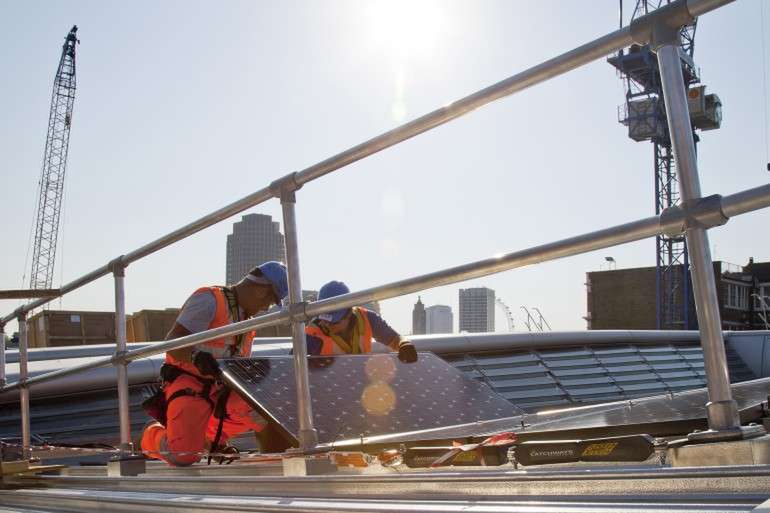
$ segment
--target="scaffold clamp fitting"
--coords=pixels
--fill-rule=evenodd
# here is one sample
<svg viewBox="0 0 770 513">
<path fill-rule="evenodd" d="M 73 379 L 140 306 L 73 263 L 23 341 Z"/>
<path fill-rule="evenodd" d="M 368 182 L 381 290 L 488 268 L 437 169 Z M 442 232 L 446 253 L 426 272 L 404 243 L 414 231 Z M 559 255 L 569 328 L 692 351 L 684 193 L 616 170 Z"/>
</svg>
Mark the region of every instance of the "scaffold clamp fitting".
<svg viewBox="0 0 770 513">
<path fill-rule="evenodd" d="M 125 255 L 120 255 L 114 259 L 109 262 L 107 267 L 111 271 L 113 275 L 122 277 L 125 276 L 125 269 L 127 265 L 124 261 Z"/>
<path fill-rule="evenodd" d="M 675 205 L 665 209 L 660 216 L 661 227 L 664 234 L 670 237 L 680 235 L 690 229 L 697 228 L 707 229 L 726 224 L 729 219 L 722 210 L 722 195 L 716 194 L 695 200 L 692 207 L 688 208 L 687 204 L 681 206 Z"/>
<path fill-rule="evenodd" d="M 642 45 L 649 44 L 653 51 L 667 44 L 678 44 L 679 32 L 682 27 L 692 24 L 695 20 L 688 8 L 686 0 L 678 0 L 655 10 L 632 21 L 630 25 L 631 35 L 635 43 Z"/>
<path fill-rule="evenodd" d="M 269 187 L 273 196 L 279 199 L 282 203 L 289 202 L 293 203 L 296 201 L 295 192 L 301 188 L 302 184 L 297 181 L 297 172 L 293 172 L 272 182 Z"/>
<path fill-rule="evenodd" d="M 293 322 L 306 322 L 309 318 L 306 311 L 306 308 L 308 304 L 305 300 L 300 302 L 288 305 L 289 316 Z"/>
</svg>

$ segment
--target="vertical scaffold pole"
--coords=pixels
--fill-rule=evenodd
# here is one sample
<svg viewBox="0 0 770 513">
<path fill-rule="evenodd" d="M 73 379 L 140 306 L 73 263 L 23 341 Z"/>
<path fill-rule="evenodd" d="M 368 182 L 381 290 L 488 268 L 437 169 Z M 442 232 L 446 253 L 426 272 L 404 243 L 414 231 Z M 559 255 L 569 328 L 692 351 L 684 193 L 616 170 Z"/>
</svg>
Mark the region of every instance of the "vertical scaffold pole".
<svg viewBox="0 0 770 513">
<path fill-rule="evenodd" d="M 736 402 L 732 398 L 712 261 L 710 253 L 708 235 L 705 229 L 697 226 L 688 226 L 685 233 L 692 269 L 692 286 L 703 351 L 709 399 L 706 409 L 710 431 L 734 433 L 741 429 Z M 686 208 L 692 207 L 701 197 L 696 154 L 678 46 L 678 36 L 672 41 L 667 41 L 657 48 L 657 57 L 662 83 L 668 124 L 681 191 L 682 205 Z"/>
<path fill-rule="evenodd" d="M 6 358 L 5 335 L 5 324 L 0 321 L 0 387 L 5 386 L 6 382 Z"/>
<path fill-rule="evenodd" d="M 26 314 L 23 313 L 18 316 L 19 332 L 19 381 L 21 385 L 19 392 L 20 396 L 21 431 L 22 431 L 22 458 L 27 459 L 31 457 L 31 439 L 30 416 L 29 389 L 26 383 L 28 376 L 28 328 L 26 320 Z"/>
<path fill-rule="evenodd" d="M 292 341 L 295 376 L 297 391 L 297 404 L 300 429 L 299 440 L 301 449 L 309 449 L 315 447 L 318 442 L 318 436 L 313 424 L 313 417 L 309 383 L 305 329 L 305 322 L 297 320 L 292 323 Z M 290 308 L 303 301 L 300 273 L 298 249 L 298 238 L 295 213 L 295 206 L 296 200 L 295 193 L 296 187 L 280 187 L 280 197 L 284 223 L 289 292 Z"/>
<path fill-rule="evenodd" d="M 127 362 L 121 361 L 116 364 L 120 434 L 120 451 L 125 455 L 134 452 L 131 440 L 131 430 Z M 116 357 L 121 357 L 127 351 L 126 328 L 125 295 L 125 267 L 118 261 L 114 261 L 113 266 L 115 301 L 115 311 Z"/>
</svg>

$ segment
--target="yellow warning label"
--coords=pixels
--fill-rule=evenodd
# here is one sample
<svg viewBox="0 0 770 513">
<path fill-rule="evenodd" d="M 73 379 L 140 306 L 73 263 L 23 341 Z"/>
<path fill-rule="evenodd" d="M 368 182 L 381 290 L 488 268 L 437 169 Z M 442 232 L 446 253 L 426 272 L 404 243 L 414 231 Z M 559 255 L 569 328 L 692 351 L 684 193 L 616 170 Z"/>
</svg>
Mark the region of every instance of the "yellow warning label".
<svg viewBox="0 0 770 513">
<path fill-rule="evenodd" d="M 588 445 L 583 452 L 581 456 L 606 456 L 610 455 L 618 444 L 618 442 L 604 442 L 602 443 L 596 443 Z"/>
</svg>

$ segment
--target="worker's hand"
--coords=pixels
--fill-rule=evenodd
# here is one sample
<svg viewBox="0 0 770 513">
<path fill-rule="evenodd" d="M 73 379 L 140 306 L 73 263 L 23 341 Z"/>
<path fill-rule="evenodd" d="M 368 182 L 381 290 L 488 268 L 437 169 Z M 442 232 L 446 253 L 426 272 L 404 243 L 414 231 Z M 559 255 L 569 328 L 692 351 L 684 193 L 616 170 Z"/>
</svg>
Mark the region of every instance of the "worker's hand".
<svg viewBox="0 0 770 513">
<path fill-rule="evenodd" d="M 407 363 L 412 363 L 417 361 L 418 357 L 416 350 L 414 346 L 410 341 L 406 340 L 402 340 L 399 344 L 398 351 L 398 357 L 400 361 Z"/>
<path fill-rule="evenodd" d="M 204 351 L 195 351 L 193 355 L 193 362 L 195 366 L 202 375 L 206 375 L 216 377 L 220 375 L 221 371 L 218 363 L 211 353 Z"/>
</svg>

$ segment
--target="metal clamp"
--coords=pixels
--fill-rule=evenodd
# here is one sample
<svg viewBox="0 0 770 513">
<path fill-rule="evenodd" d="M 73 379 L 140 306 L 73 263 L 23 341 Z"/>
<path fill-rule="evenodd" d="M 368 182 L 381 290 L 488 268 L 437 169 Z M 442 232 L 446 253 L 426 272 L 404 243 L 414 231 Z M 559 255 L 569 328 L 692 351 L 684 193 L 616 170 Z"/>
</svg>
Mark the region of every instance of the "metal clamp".
<svg viewBox="0 0 770 513">
<path fill-rule="evenodd" d="M 306 309 L 309 302 L 303 301 L 296 303 L 288 305 L 288 310 L 290 317 L 293 322 L 306 322 L 309 318 Z"/>
<path fill-rule="evenodd" d="M 680 29 L 684 26 L 692 24 L 695 20 L 688 8 L 686 0 L 678 0 L 661 7 L 650 13 L 633 20 L 630 25 L 631 35 L 634 41 L 640 45 L 649 44 L 653 51 L 665 44 L 678 43 Z"/>
<path fill-rule="evenodd" d="M 116 276 L 125 276 L 125 269 L 127 265 L 124 261 L 125 255 L 120 255 L 108 263 L 107 266 L 111 273 Z"/>
<path fill-rule="evenodd" d="M 726 224 L 729 219 L 724 213 L 722 209 L 722 196 L 718 194 L 699 198 L 690 209 L 686 206 L 675 205 L 665 209 L 660 215 L 660 221 L 661 227 L 666 235 L 670 237 L 680 235 L 690 229 L 697 228 L 701 228 L 706 229 Z"/>
<path fill-rule="evenodd" d="M 270 183 L 269 188 L 273 196 L 279 199 L 282 203 L 287 202 L 293 203 L 296 201 L 295 196 L 295 192 L 301 188 L 302 184 L 297 181 L 297 172 L 293 172 Z"/>
<path fill-rule="evenodd" d="M 113 366 L 129 363 L 125 360 L 125 356 L 130 352 L 127 350 L 116 350 L 113 354 L 111 358 L 111 362 Z"/>
</svg>

